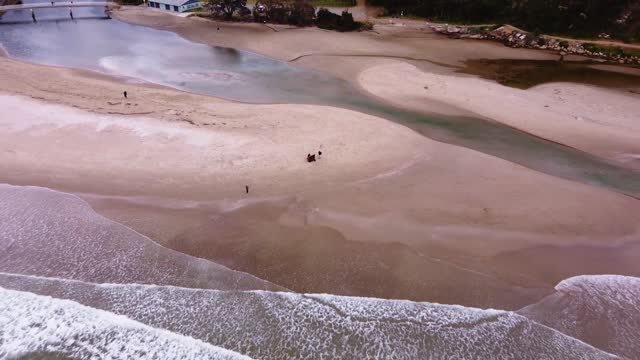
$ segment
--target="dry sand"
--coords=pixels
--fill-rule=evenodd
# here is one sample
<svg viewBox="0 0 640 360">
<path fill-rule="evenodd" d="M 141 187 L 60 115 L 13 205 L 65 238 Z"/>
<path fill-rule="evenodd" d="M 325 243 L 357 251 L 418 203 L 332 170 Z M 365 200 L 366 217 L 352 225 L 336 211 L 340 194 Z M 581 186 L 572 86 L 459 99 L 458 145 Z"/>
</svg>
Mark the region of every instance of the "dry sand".
<svg viewBox="0 0 640 360">
<path fill-rule="evenodd" d="M 150 85 L 126 84 L 131 99 L 123 100 L 121 81 L 89 72 L 33 65 L 2 58 L 0 62 L 0 182 L 46 186 L 82 194 L 98 211 L 180 251 L 218 261 L 235 269 L 243 270 L 298 291 L 401 298 L 513 309 L 543 297 L 561 277 L 593 271 L 638 274 L 640 270 L 633 258 L 640 250 L 621 246 L 639 238 L 640 202 L 630 197 L 545 175 L 485 154 L 429 140 L 395 123 L 346 110 L 306 105 L 257 105 L 239 104 Z M 334 46 L 339 51 L 372 55 L 384 51 L 385 57 L 343 57 L 332 73 L 356 80 L 360 71 L 376 64 L 381 77 L 422 73 L 407 65 L 398 65 L 387 56 L 429 56 L 431 60 L 456 63 L 475 53 L 521 57 L 546 55 L 498 47 L 494 44 L 475 42 L 469 47 L 450 46 L 452 41 L 416 30 L 382 29 L 388 34 L 334 34 L 315 29 L 274 31 L 261 25 L 224 24 L 220 33 L 211 30 L 212 23 L 202 20 L 189 20 L 133 7 L 117 14 L 206 41 L 255 50 L 283 60 Z M 540 259 L 581 246 L 581 252 L 569 252 L 560 266 L 530 261 L 533 253 Z M 331 63 L 327 55 L 301 58 L 305 65 L 323 69 Z M 606 261 L 592 264 L 583 260 L 601 251 L 605 246 L 611 254 Z M 322 149 L 325 154 L 319 163 L 306 164 L 305 154 Z M 410 79 L 406 78 L 407 96 L 423 101 Z M 601 125 L 616 137 L 622 133 L 609 123 Z M 252 186 L 249 196 L 243 194 L 245 184 Z M 398 96 L 381 94 L 396 102 Z"/>
<path fill-rule="evenodd" d="M 0 123 L 4 130 L 2 145 L 5 150 L 2 165 L 6 177 L 16 173 L 30 173 L 34 176 L 49 177 L 53 187 L 87 192 L 147 195 L 160 194 L 184 197 L 188 194 L 239 194 L 246 183 L 263 195 L 335 182 L 353 181 L 391 169 L 406 159 L 416 156 L 425 140 L 405 127 L 377 118 L 342 109 L 307 105 L 249 105 L 224 101 L 153 87 L 127 85 L 129 99 L 123 99 L 121 93 L 122 85 L 112 80 L 85 77 L 68 69 L 54 69 L 1 59 L 2 90 L 63 104 L 98 113 L 93 114 L 57 105 L 39 104 L 23 97 L 0 97 L 0 103 L 5 113 Z M 324 150 L 323 161 L 314 167 L 305 161 L 306 154 Z M 98 182 L 87 182 L 85 176 L 93 177 Z M 376 135 L 381 131 L 387 135 L 383 138 Z M 57 174 L 52 173 L 48 168 L 56 168 Z M 22 138 L 15 134 L 33 135 Z M 104 186 L 105 180 L 113 185 Z M 384 152 L 375 151 L 384 147 Z"/>
</svg>

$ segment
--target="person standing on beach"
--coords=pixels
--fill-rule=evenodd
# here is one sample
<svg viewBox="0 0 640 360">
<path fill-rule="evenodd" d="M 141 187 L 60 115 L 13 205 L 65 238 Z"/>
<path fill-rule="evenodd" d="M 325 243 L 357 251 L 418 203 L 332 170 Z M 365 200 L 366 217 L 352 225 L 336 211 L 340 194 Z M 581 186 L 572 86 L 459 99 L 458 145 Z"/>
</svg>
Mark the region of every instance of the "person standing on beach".
<svg viewBox="0 0 640 360">
<path fill-rule="evenodd" d="M 245 185 L 246 194 L 250 193 L 249 192 L 249 186 L 247 185 Z"/>
<path fill-rule="evenodd" d="M 124 91 L 123 93 L 124 95 L 125 100 L 127 97 L 127 91 Z"/>
</svg>

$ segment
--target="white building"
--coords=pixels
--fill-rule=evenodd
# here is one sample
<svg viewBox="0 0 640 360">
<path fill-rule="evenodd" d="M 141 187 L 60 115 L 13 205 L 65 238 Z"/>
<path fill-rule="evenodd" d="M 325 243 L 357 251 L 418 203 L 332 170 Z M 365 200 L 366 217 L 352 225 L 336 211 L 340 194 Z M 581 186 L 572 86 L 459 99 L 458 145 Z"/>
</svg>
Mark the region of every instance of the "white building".
<svg viewBox="0 0 640 360">
<path fill-rule="evenodd" d="M 183 12 L 188 10 L 202 7 L 202 3 L 198 0 L 148 0 L 148 7 L 152 7 L 170 11 L 179 12 Z"/>
</svg>

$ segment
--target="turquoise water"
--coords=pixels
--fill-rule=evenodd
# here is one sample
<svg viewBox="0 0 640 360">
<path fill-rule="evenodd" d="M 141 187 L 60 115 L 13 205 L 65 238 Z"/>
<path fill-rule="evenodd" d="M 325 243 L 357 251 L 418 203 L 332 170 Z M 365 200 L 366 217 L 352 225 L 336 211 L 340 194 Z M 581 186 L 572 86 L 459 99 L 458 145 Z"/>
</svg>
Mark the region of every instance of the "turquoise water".
<svg viewBox="0 0 640 360">
<path fill-rule="evenodd" d="M 68 9 L 38 10 L 38 23 L 32 24 L 29 11 L 9 12 L 0 21 L 0 42 L 12 57 L 43 64 L 83 68 L 152 82 L 192 92 L 252 103 L 302 103 L 332 105 L 383 117 L 403 124 L 430 138 L 480 151 L 551 175 L 607 188 L 640 198 L 640 171 L 632 170 L 568 147 L 551 142 L 495 122 L 475 118 L 443 117 L 409 111 L 391 106 L 365 94 L 348 83 L 325 73 L 301 68 L 249 52 L 194 43 L 186 40 L 173 33 L 128 24 L 115 20 L 96 19 L 104 15 L 101 9 L 74 9 L 74 17 L 86 19 L 73 21 L 68 19 Z"/>
</svg>

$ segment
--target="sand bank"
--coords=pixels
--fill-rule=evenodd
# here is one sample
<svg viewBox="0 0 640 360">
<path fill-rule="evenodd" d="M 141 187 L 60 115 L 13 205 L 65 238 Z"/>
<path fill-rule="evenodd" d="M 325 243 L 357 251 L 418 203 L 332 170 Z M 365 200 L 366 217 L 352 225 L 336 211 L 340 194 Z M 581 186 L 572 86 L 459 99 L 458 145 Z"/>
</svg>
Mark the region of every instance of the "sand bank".
<svg viewBox="0 0 640 360">
<path fill-rule="evenodd" d="M 93 113 L 58 105 L 38 103 L 24 97 L 2 96 L 0 102 L 6 116 L 1 119 L 4 175 L 18 182 L 23 174 L 51 180 L 50 186 L 78 191 L 101 193 L 163 195 L 210 194 L 240 194 L 248 184 L 262 195 L 292 191 L 292 183 L 299 189 L 334 182 L 354 181 L 389 170 L 420 153 L 424 139 L 407 128 L 381 119 L 342 109 L 307 105 L 249 105 L 229 102 L 152 87 L 127 85 L 129 99 L 122 99 L 123 84 L 111 80 L 81 76 L 68 69 L 51 69 L 2 59 L 2 90 L 73 106 Z M 324 151 L 322 161 L 311 165 L 306 162 L 306 154 Z M 378 136 L 379 130 L 388 135 L 383 138 Z"/>
<path fill-rule="evenodd" d="M 418 110 L 428 110 L 423 101 L 437 101 L 470 111 L 480 116 L 493 119 L 544 138 L 618 161 L 630 167 L 640 167 L 636 157 L 640 154 L 640 123 L 636 120 L 640 110 L 640 97 L 632 94 L 575 84 L 563 83 L 546 84 L 527 90 L 520 90 L 507 87 L 485 80 L 424 72 L 411 65 L 398 62 L 394 64 L 382 65 L 365 70 L 360 76 L 360 84 L 372 93 L 398 105 Z"/>
</svg>

